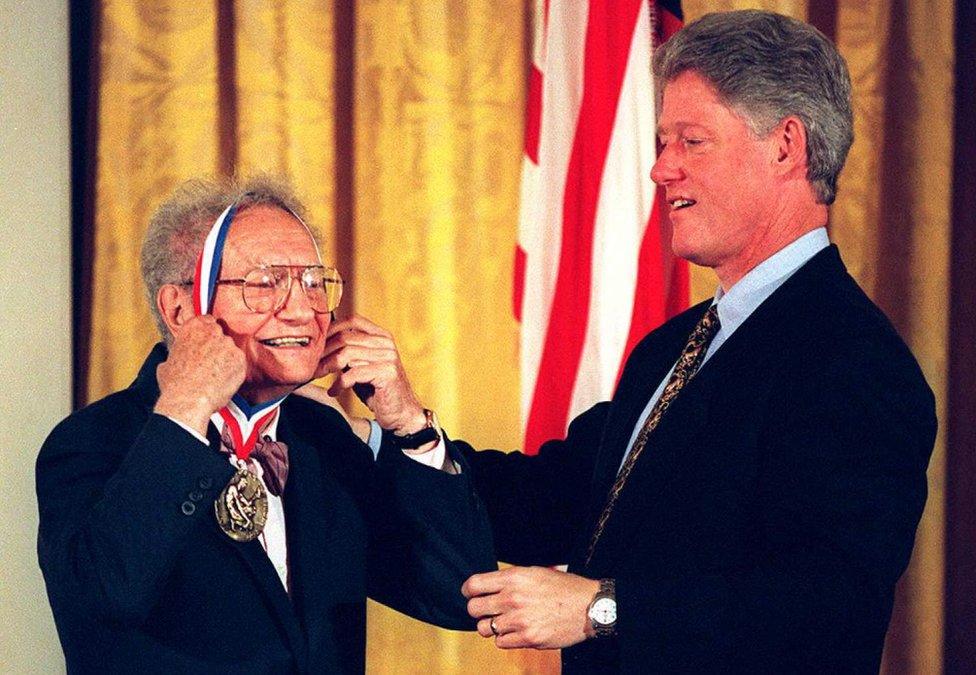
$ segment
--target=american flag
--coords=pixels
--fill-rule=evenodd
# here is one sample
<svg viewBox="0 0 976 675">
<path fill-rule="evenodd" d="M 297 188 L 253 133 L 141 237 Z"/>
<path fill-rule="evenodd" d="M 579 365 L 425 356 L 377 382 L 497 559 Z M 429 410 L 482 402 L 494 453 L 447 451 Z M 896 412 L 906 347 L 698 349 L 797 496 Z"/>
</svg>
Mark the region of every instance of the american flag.
<svg viewBox="0 0 976 675">
<path fill-rule="evenodd" d="M 527 114 L 519 235 L 515 266 L 515 313 L 521 324 L 522 417 L 525 425 L 525 453 L 534 454 L 545 440 L 564 436 L 569 420 L 596 402 L 611 397 L 627 355 L 640 338 L 688 305 L 688 269 L 670 253 L 670 233 L 663 202 L 649 177 L 656 153 L 654 96 L 651 69 L 652 39 L 659 43 L 681 28 L 681 3 L 647 0 L 536 0 L 534 45 Z"/>
</svg>

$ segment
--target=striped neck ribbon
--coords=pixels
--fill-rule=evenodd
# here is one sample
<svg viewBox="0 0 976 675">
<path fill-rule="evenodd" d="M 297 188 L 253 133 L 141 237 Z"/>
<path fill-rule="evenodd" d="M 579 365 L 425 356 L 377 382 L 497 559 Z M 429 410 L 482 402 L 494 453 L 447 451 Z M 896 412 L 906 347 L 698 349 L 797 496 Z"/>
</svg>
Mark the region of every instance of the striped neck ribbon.
<svg viewBox="0 0 976 675">
<path fill-rule="evenodd" d="M 198 257 L 194 275 L 193 298 L 195 311 L 199 315 L 211 313 L 219 276 L 223 251 L 230 226 L 237 211 L 238 203 L 236 202 L 226 208 L 216 220 L 206 238 L 203 249 Z M 274 417 L 287 395 L 254 405 L 249 404 L 238 392 L 227 405 L 218 411 L 230 431 L 234 444 L 235 456 L 246 461 L 254 447 L 261 428 Z"/>
</svg>

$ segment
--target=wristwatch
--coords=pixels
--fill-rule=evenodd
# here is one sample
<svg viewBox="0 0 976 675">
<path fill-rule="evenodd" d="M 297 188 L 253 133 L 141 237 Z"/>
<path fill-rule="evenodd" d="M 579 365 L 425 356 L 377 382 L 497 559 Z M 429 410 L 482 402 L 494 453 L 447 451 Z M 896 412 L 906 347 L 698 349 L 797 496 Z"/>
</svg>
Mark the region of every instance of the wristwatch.
<svg viewBox="0 0 976 675">
<path fill-rule="evenodd" d="M 613 579 L 601 579 L 599 590 L 587 608 L 587 615 L 597 638 L 616 635 L 616 628 L 617 610 L 615 596 L 615 583 Z"/>
<path fill-rule="evenodd" d="M 423 410 L 426 419 L 426 423 L 425 427 L 414 433 L 403 435 L 399 435 L 390 430 L 384 429 L 383 434 L 384 440 L 394 447 L 403 450 L 415 449 L 432 442 L 438 441 L 440 437 L 439 425 L 435 413 L 427 408 Z"/>
</svg>

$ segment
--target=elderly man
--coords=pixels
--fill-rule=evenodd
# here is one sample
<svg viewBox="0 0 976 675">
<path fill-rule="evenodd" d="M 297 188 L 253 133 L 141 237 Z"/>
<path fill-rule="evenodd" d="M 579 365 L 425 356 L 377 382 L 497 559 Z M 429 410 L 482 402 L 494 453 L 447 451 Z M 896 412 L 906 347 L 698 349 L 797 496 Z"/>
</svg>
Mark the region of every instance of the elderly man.
<svg viewBox="0 0 976 675">
<path fill-rule="evenodd" d="M 933 397 L 916 362 L 889 322 L 848 274 L 824 227 L 852 136 L 849 77 L 843 60 L 823 35 L 803 23 L 771 13 L 747 11 L 709 15 L 685 27 L 655 54 L 655 76 L 662 89 L 658 132 L 661 150 L 651 177 L 666 192 L 673 228 L 673 250 L 683 258 L 714 269 L 721 282 L 714 299 L 695 306 L 646 336 L 629 357 L 613 400 L 598 404 L 574 420 L 565 439 L 551 441 L 535 456 L 484 451 L 454 441 L 473 466 L 475 483 L 490 512 L 499 558 L 523 566 L 471 577 L 464 588 L 481 633 L 501 647 L 563 648 L 564 672 L 877 672 L 896 582 L 906 567 L 926 495 L 925 473 L 936 431 Z M 326 359 L 335 369 L 368 357 L 368 348 L 389 347 L 362 319 L 333 326 Z M 370 379 L 353 368 L 341 375 L 339 387 Z M 568 574 L 544 567 L 568 562 Z M 381 426 L 397 420 L 374 411 Z M 403 381 L 383 385 L 409 390 Z"/>
<path fill-rule="evenodd" d="M 459 587 L 470 574 L 495 569 L 489 527 L 464 471 L 459 474 L 424 416 L 390 423 L 394 436 L 377 455 L 352 434 L 337 412 L 288 395 L 315 375 L 342 287 L 338 272 L 322 264 L 314 239 L 299 215 L 303 209 L 286 188 L 265 178 L 240 185 L 204 182 L 188 183 L 157 210 L 145 239 L 142 264 L 150 301 L 166 343 L 155 346 L 132 385 L 68 417 L 51 434 L 37 458 L 37 487 L 40 512 L 39 556 L 69 672 L 363 672 L 366 599 L 368 595 L 421 619 L 452 628 L 472 628 Z M 372 404 L 383 411 L 382 392 Z"/>
</svg>

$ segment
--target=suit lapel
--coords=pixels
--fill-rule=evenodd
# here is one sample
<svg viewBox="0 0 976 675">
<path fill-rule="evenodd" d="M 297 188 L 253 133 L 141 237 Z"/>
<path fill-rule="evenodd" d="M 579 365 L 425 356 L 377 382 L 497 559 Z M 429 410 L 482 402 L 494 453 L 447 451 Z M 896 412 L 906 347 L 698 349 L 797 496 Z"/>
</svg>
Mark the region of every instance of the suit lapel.
<svg viewBox="0 0 976 675">
<path fill-rule="evenodd" d="M 757 390 L 766 379 L 765 374 L 784 358 L 784 334 L 794 309 L 824 278 L 846 274 L 835 246 L 830 246 L 813 257 L 756 309 L 715 353 L 675 399 L 649 440 L 649 446 L 636 464 L 607 524 L 592 562 L 592 566 L 606 569 L 628 549 L 623 543 L 652 516 L 651 509 L 664 493 L 676 470 L 688 462 L 698 434 L 706 427 L 711 409 L 725 382 L 755 382 Z M 702 303 L 700 312 L 693 312 L 694 320 L 662 338 L 659 344 L 649 343 L 645 363 L 638 365 L 633 379 L 617 393 L 622 405 L 611 415 L 596 471 L 592 518 L 594 522 L 605 504 L 631 434 L 654 389 L 673 364 L 691 331 L 709 303 Z M 587 529 L 584 550 L 593 531 L 591 526 Z"/>
<path fill-rule="evenodd" d="M 289 575 L 295 608 L 302 621 L 310 646 L 317 643 L 317 635 L 324 627 L 323 619 L 329 615 L 329 584 L 324 579 L 341 568 L 329 556 L 340 553 L 331 541 L 335 526 L 335 504 L 339 487 L 323 470 L 318 452 L 293 430 L 283 406 L 278 429 L 279 439 L 288 444 L 290 468 L 284 498 L 287 527 Z"/>
<path fill-rule="evenodd" d="M 699 308 L 694 308 L 684 320 L 676 322 L 667 333 L 640 346 L 628 363 L 615 396 L 595 469 L 594 480 L 593 507 L 597 515 L 602 508 L 622 462 L 634 429 L 651 396 L 679 356 L 691 331 L 707 307 L 707 303 L 703 303 Z"/>
<path fill-rule="evenodd" d="M 307 654 L 306 642 L 298 617 L 275 569 L 265 550 L 258 539 L 243 543 L 234 541 L 222 532 L 214 518 L 213 523 L 214 534 L 239 557 L 251 574 L 269 611 L 275 616 L 299 667 L 299 672 L 304 670 Z M 212 423 L 208 427 L 208 438 L 212 448 L 219 452 L 220 434 Z M 286 531 L 290 532 L 292 524 L 288 521 L 286 508 Z"/>
<path fill-rule="evenodd" d="M 636 463 L 606 525 L 592 562 L 601 566 L 612 565 L 614 560 L 626 551 L 628 547 L 618 544 L 630 537 L 632 531 L 641 527 L 656 504 L 667 491 L 676 471 L 684 462 L 683 451 L 693 443 L 708 419 L 711 401 L 719 378 L 707 376 L 705 369 L 689 381 L 675 399 L 649 438 L 647 446 Z M 597 519 L 605 504 L 619 468 L 619 460 L 610 470 L 610 475 L 605 478 L 602 495 L 594 501 L 593 522 Z M 646 399 L 638 412 L 628 423 L 625 445 L 638 421 L 639 413 L 647 403 Z M 622 450 L 619 454 L 622 462 Z"/>
</svg>

